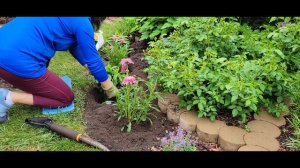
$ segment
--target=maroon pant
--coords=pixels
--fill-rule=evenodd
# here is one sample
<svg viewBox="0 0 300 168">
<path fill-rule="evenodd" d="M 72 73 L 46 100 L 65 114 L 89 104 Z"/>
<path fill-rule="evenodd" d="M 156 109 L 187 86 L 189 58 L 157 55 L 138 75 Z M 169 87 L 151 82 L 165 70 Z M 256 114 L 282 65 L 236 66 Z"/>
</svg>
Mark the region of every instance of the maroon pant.
<svg viewBox="0 0 300 168">
<path fill-rule="evenodd" d="M 25 78 L 17 76 L 1 68 L 0 69 L 0 77 L 17 88 L 18 88 L 28 93 L 34 94 L 33 95 L 33 104 L 34 106 L 50 108 L 64 107 L 70 105 L 74 99 L 74 94 L 73 92 L 65 82 L 56 75 L 50 71 L 48 69 L 44 75 L 38 78 Z"/>
</svg>

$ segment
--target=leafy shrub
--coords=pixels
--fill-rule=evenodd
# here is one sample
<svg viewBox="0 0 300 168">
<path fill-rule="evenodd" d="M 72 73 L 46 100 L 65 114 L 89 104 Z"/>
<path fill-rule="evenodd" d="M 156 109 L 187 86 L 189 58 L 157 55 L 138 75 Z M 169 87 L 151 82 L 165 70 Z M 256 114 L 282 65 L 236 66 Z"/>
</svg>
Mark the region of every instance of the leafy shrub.
<svg viewBox="0 0 300 168">
<path fill-rule="evenodd" d="M 141 33 L 141 40 L 146 40 L 144 39 L 151 40 L 156 40 L 160 37 L 162 37 L 166 36 L 172 32 L 175 28 L 184 24 L 186 19 L 187 18 L 167 17 L 140 17 L 136 19 L 137 23 L 135 27 L 134 26 L 133 31 L 137 31 L 136 30 L 140 33 Z"/>
<path fill-rule="evenodd" d="M 285 55 L 293 51 L 291 46 L 284 43 L 282 39 L 274 39 L 271 33 L 282 32 L 283 28 L 266 26 L 264 31 L 253 30 L 246 25 L 241 25 L 233 19 L 229 22 L 227 18 L 209 18 L 205 17 L 199 18 L 195 17 L 188 20 L 186 25 L 179 27 L 167 38 L 160 39 L 156 42 L 150 42 L 150 48 L 146 54 L 146 58 L 150 66 L 147 70 L 152 78 L 157 81 L 164 90 L 175 93 L 184 97 L 184 101 L 181 102 L 181 106 L 185 106 L 189 110 L 193 108 L 197 108 L 199 117 L 210 117 L 213 121 L 220 110 L 230 111 L 234 117 L 239 117 L 244 123 L 251 112 L 258 112 L 259 105 L 265 105 L 273 115 L 279 116 L 283 109 L 287 108 L 283 103 L 284 97 L 290 94 L 288 86 L 291 81 L 291 74 L 288 73 L 287 69 L 297 69 L 297 65 L 292 63 Z M 286 36 L 281 37 L 286 40 L 293 37 Z M 290 30 L 285 30 L 292 35 L 294 29 Z M 291 56 L 299 53 L 295 51 Z M 295 39 L 293 44 L 297 44 Z"/>
</svg>

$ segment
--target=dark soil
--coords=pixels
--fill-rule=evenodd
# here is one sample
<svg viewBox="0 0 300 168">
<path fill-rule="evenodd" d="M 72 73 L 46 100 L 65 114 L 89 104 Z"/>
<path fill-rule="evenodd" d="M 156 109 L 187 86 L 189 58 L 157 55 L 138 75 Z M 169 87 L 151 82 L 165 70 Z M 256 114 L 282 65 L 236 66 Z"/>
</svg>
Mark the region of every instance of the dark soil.
<svg viewBox="0 0 300 168">
<path fill-rule="evenodd" d="M 97 140 L 106 146 L 111 150 L 116 151 L 147 151 L 151 150 L 151 147 L 160 145 L 160 138 L 164 137 L 166 134 L 165 130 L 171 129 L 174 124 L 166 120 L 166 115 L 162 113 L 153 110 L 149 112 L 155 116 L 151 117 L 152 125 L 148 122 L 139 125 L 135 124 L 132 125 L 132 132 L 126 132 L 126 128 L 121 132 L 121 128 L 127 124 L 125 120 L 118 120 L 116 115 L 117 109 L 114 104 L 106 104 L 105 101 L 106 99 L 100 91 L 96 88 L 92 88 L 88 94 L 87 99 L 87 108 L 85 114 L 85 118 L 87 122 L 87 131 L 89 135 L 93 138 Z M 142 60 L 143 56 L 143 50 L 147 47 L 146 43 L 135 38 L 136 39 L 130 47 L 135 50 L 128 56 L 134 61 L 134 65 L 129 67 L 130 74 L 143 79 L 147 79 L 147 74 L 142 70 L 148 66 L 145 60 Z M 155 105 L 157 105 L 157 101 L 155 101 Z"/>
<path fill-rule="evenodd" d="M 104 103 L 99 105 L 91 96 L 88 100 L 88 107 L 85 114 L 85 118 L 87 122 L 87 131 L 90 136 L 103 144 L 113 151 L 150 151 L 152 146 L 160 146 L 160 138 L 164 137 L 166 133 L 165 132 L 166 129 L 170 129 L 173 124 L 166 120 L 165 114 L 159 112 L 149 111 L 156 116 L 151 118 L 152 122 L 152 126 L 149 122 L 139 125 L 135 124 L 132 125 L 132 132 L 126 132 L 126 128 L 121 132 L 121 128 L 127 124 L 125 120 L 117 121 L 116 110 L 118 109 L 113 105 L 106 104 Z"/>
</svg>

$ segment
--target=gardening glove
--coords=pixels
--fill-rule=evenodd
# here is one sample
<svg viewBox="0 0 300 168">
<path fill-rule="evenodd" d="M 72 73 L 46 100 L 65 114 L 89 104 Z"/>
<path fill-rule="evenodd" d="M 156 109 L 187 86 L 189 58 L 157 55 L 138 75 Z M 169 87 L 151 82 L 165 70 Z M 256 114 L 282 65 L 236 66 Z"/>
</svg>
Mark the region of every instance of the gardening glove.
<svg viewBox="0 0 300 168">
<path fill-rule="evenodd" d="M 96 36 L 94 37 L 97 42 L 96 45 L 96 49 L 99 50 L 102 46 L 104 43 L 103 32 L 102 31 L 98 31 L 100 32 L 94 35 Z"/>
<path fill-rule="evenodd" d="M 103 90 L 104 90 L 106 95 L 107 95 L 108 99 L 110 99 L 116 96 L 116 95 L 118 91 L 117 86 L 116 88 L 113 84 L 113 86 L 107 89 L 106 89 L 101 86 Z"/>
</svg>

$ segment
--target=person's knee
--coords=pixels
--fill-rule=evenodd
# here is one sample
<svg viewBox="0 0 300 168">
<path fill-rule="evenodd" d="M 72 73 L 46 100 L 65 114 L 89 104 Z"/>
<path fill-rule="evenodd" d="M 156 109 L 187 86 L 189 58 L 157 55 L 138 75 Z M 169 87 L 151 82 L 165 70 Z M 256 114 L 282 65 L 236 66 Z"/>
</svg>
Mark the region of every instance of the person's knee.
<svg viewBox="0 0 300 168">
<path fill-rule="evenodd" d="M 63 101 L 64 105 L 64 106 L 68 106 L 69 105 L 74 101 L 74 97 L 75 97 L 73 92 L 71 90 L 65 97 Z"/>
</svg>

